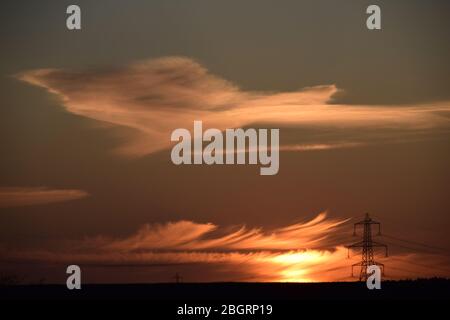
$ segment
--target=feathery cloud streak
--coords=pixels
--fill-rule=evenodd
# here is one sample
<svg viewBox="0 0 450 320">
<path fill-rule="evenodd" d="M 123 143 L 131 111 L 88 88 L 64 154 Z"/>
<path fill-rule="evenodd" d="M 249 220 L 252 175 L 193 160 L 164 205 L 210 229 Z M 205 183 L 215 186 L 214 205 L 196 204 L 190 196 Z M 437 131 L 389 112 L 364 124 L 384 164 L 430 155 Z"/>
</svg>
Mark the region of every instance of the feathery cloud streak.
<svg viewBox="0 0 450 320">
<path fill-rule="evenodd" d="M 80 199 L 88 196 L 88 193 L 82 190 L 72 189 L 52 189 L 41 187 L 26 188 L 22 187 L 0 187 L 0 207 L 10 207 L 25 206 L 40 205 L 52 203 L 62 202 Z"/>
<path fill-rule="evenodd" d="M 78 71 L 59 69 L 42 69 L 26 71 L 16 76 L 20 79 L 31 84 L 42 87 L 61 98 L 64 106 L 69 112 L 85 117 L 129 128 L 135 129 L 136 135 L 130 138 L 118 151 L 130 155 L 144 155 L 170 147 L 170 133 L 177 128 L 191 128 L 194 120 L 202 120 L 206 127 L 222 129 L 242 127 L 258 124 L 278 126 L 336 129 L 393 129 L 408 132 L 419 133 L 439 127 L 448 129 L 449 119 L 450 103 L 446 102 L 429 105 L 393 106 L 374 106 L 331 104 L 332 96 L 339 91 L 334 84 L 306 88 L 293 92 L 279 93 L 243 91 L 232 83 L 212 74 L 205 68 L 191 59 L 183 57 L 162 57 L 111 69 Z M 330 146 L 328 141 L 318 139 L 310 143 L 312 147 L 292 148 L 284 147 L 291 151 L 319 150 L 313 146 L 327 145 L 326 149 L 347 146 L 355 141 L 337 141 Z M 356 143 L 361 144 L 361 136 Z"/>
<path fill-rule="evenodd" d="M 140 266 L 149 269 L 145 272 L 149 276 L 159 268 L 165 269 L 175 266 L 179 270 L 188 265 L 196 264 L 196 270 L 208 271 L 210 275 L 191 280 L 196 281 L 342 281 L 353 280 L 349 276 L 350 266 L 354 261 L 347 259 L 347 250 L 342 242 L 330 236 L 341 232 L 343 225 L 347 220 L 326 219 L 326 213 L 321 213 L 314 219 L 271 230 L 241 227 L 234 231 L 209 223 L 197 223 L 189 221 L 181 221 L 162 224 L 145 225 L 134 234 L 124 238 L 114 238 L 101 236 L 67 243 L 57 249 L 35 250 L 0 250 L 2 258 L 0 262 L 27 262 L 51 264 L 79 264 L 85 267 L 100 267 L 107 271 L 119 267 Z M 392 255 L 388 258 L 390 276 L 398 278 L 441 275 L 448 276 L 450 270 L 425 269 L 412 264 L 417 258 L 432 263 L 442 262 L 443 258 L 437 255 L 427 254 L 403 254 Z M 146 281 L 144 277 L 138 281 Z"/>
</svg>

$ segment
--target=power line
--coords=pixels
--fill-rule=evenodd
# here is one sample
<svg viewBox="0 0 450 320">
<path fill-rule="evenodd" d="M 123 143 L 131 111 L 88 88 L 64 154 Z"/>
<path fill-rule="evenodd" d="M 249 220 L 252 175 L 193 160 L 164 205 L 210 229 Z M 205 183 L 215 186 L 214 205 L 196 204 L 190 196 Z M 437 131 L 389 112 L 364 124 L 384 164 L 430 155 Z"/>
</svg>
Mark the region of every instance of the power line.
<svg viewBox="0 0 450 320">
<path fill-rule="evenodd" d="M 439 247 L 423 243 L 415 241 L 408 240 L 397 237 L 391 236 L 392 235 L 383 234 L 382 236 L 384 237 L 391 238 L 391 239 L 404 242 L 414 245 L 422 246 L 427 248 L 446 252 L 446 253 L 450 252 L 450 249 Z"/>
<path fill-rule="evenodd" d="M 363 240 L 347 246 L 349 250 L 349 258 L 351 249 L 361 248 L 361 261 L 352 265 L 352 277 L 354 267 L 360 267 L 360 281 L 367 280 L 368 276 L 367 268 L 372 265 L 377 265 L 381 267 L 382 273 L 384 277 L 384 265 L 374 260 L 380 257 L 374 252 L 376 247 L 384 248 L 387 256 L 387 247 L 386 243 L 392 246 L 407 249 L 415 253 L 420 252 L 431 255 L 448 257 L 450 254 L 450 249 L 445 248 L 417 241 L 409 240 L 387 234 L 381 235 L 381 224 L 370 217 L 368 213 L 362 221 L 354 223 L 354 236 L 358 226 L 363 226 Z M 430 276 L 435 272 L 435 276 L 440 273 L 450 274 L 450 268 L 442 267 L 434 261 L 423 259 L 416 262 L 417 258 L 413 256 L 404 258 L 400 257 L 392 257 L 388 259 L 402 262 L 401 266 L 390 266 L 393 270 L 397 270 L 414 275 L 425 275 Z M 384 243 L 377 242 L 372 240 L 372 225 L 378 226 L 378 236 L 390 240 Z M 404 266 L 410 266 L 405 268 Z"/>
<path fill-rule="evenodd" d="M 400 257 L 391 257 L 392 260 L 395 260 L 405 262 L 416 266 L 425 268 L 429 269 L 438 270 L 443 272 L 448 273 L 450 272 L 450 269 L 445 269 L 438 267 L 437 267 L 434 265 L 432 266 L 415 262 L 413 261 L 407 260 Z"/>
<path fill-rule="evenodd" d="M 443 256 L 449 256 L 450 254 L 450 253 L 443 250 L 434 249 L 423 247 L 417 248 L 419 247 L 414 247 L 403 244 L 395 243 L 397 242 L 387 241 L 388 244 L 395 247 L 406 249 L 413 252 L 418 252 L 416 251 L 424 252 L 428 254 L 431 254 Z"/>
<path fill-rule="evenodd" d="M 400 248 L 407 249 L 413 251 L 418 251 L 418 249 L 413 247 L 408 246 L 395 243 L 391 242 L 386 242 L 392 246 L 398 247 Z M 424 250 L 426 249 L 421 249 L 422 251 L 426 251 L 428 253 L 436 254 L 435 250 L 434 252 L 430 251 L 428 251 Z"/>
</svg>

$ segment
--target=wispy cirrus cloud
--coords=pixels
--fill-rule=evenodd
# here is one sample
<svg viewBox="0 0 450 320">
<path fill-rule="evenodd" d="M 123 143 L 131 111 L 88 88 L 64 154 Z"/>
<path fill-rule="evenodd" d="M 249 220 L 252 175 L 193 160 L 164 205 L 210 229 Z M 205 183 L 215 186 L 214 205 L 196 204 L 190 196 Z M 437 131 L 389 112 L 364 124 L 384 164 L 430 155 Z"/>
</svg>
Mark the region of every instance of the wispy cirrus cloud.
<svg viewBox="0 0 450 320">
<path fill-rule="evenodd" d="M 288 250 L 312 248 L 319 246 L 324 246 L 327 232 L 335 229 L 348 220 L 338 220 L 326 219 L 326 213 L 322 213 L 310 221 L 297 223 L 287 227 L 274 229 L 268 233 L 261 228 L 249 228 L 242 226 L 234 230 L 225 232 L 216 225 L 209 223 L 200 224 L 189 221 L 180 221 L 163 224 L 145 225 L 138 230 L 135 235 L 121 240 L 99 238 L 87 240 L 88 246 L 101 249 L 127 251 L 158 250 L 222 250 Z"/>
<path fill-rule="evenodd" d="M 9 263 L 24 261 L 39 263 L 75 263 L 86 266 L 102 266 L 106 270 L 119 266 L 146 266 L 150 268 L 161 266 L 180 266 L 194 264 L 199 266 L 198 271 L 211 269 L 220 270 L 213 278 L 204 277 L 199 281 L 220 281 L 224 279 L 238 279 L 248 281 L 315 281 L 340 277 L 340 274 L 318 276 L 316 268 L 337 267 L 336 262 L 343 266 L 345 262 L 339 263 L 345 252 L 343 247 L 336 248 L 327 241 L 327 233 L 335 230 L 347 220 L 327 219 L 325 213 L 321 213 L 312 220 L 297 223 L 284 227 L 268 230 L 257 228 L 238 227 L 234 230 L 209 223 L 197 223 L 190 221 L 181 221 L 144 225 L 135 233 L 125 238 L 115 238 L 100 236 L 67 243 L 58 249 L 50 250 L 16 250 L 4 253 L 0 262 L 5 261 Z"/>
<path fill-rule="evenodd" d="M 0 207 L 10 207 L 27 206 L 40 205 L 75 200 L 87 197 L 88 193 L 82 190 L 74 189 L 51 189 L 44 187 L 0 187 Z"/>
<path fill-rule="evenodd" d="M 331 104 L 332 97 L 339 91 L 335 85 L 315 86 L 292 92 L 280 93 L 244 91 L 234 84 L 208 72 L 206 68 L 191 59 L 183 57 L 165 57 L 114 68 L 78 71 L 59 69 L 43 69 L 26 71 L 16 76 L 21 80 L 34 85 L 42 87 L 61 98 L 64 106 L 71 113 L 120 126 L 135 129 L 136 135 L 129 138 L 119 151 L 133 155 L 143 155 L 170 147 L 170 133 L 178 127 L 191 128 L 194 120 L 202 120 L 205 126 L 222 129 L 240 127 L 257 124 L 298 128 L 323 129 L 330 131 L 327 135 L 317 136 L 309 143 L 312 147 L 289 148 L 290 151 L 300 151 L 317 150 L 317 145 L 329 145 L 325 149 L 341 147 L 353 142 L 363 145 L 367 137 L 348 135 L 357 141 L 341 141 L 333 135 L 333 129 L 343 130 L 366 129 L 379 130 L 394 129 L 398 138 L 399 132 L 422 134 L 435 128 L 448 128 L 449 120 L 450 103 L 446 102 L 427 105 L 395 106 L 374 106 Z M 293 141 L 297 144 L 303 144 L 298 141 Z"/>
<path fill-rule="evenodd" d="M 344 232 L 344 224 L 348 220 L 327 218 L 324 212 L 309 221 L 300 222 L 284 227 L 272 229 L 237 227 L 237 231 L 210 223 L 197 223 L 190 221 L 183 221 L 146 225 L 130 236 L 119 238 L 101 236 L 63 243 L 56 249 L 14 250 L 0 250 L 1 256 L 0 263 L 5 262 L 9 265 L 22 262 L 32 262 L 37 265 L 68 264 L 78 264 L 83 266 L 83 270 L 90 268 L 101 268 L 102 274 L 111 273 L 112 281 L 117 281 L 118 272 L 123 273 L 124 268 L 143 268 L 147 270 L 135 281 L 146 282 L 155 273 L 159 274 L 158 281 L 168 281 L 172 275 L 169 270 L 184 270 L 194 263 L 196 271 L 188 281 L 279 281 L 283 282 L 296 281 L 343 281 L 354 280 L 350 275 L 350 266 L 360 258 L 354 254 L 352 259 L 348 259 L 344 240 L 332 236 Z M 424 253 L 396 253 L 387 258 L 378 257 L 379 261 L 389 263 L 389 278 L 399 278 L 442 275 L 447 277 L 450 273 L 450 269 L 436 269 L 418 266 L 413 262 L 418 259 L 437 265 L 445 260 L 443 256 Z M 121 269 L 114 273 L 115 268 Z M 161 273 L 167 276 L 161 278 Z"/>
</svg>

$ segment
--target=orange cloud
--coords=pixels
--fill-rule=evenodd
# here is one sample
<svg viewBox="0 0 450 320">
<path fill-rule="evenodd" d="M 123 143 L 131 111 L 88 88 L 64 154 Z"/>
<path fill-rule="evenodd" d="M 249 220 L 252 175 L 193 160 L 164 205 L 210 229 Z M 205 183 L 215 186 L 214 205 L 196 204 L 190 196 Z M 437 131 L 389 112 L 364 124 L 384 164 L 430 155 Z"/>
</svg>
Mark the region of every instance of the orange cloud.
<svg viewBox="0 0 450 320">
<path fill-rule="evenodd" d="M 188 250 L 217 250 L 221 251 L 244 250 L 295 250 L 299 248 L 312 248 L 316 246 L 323 246 L 327 233 L 348 220 L 336 220 L 326 219 L 326 213 L 321 213 L 311 221 L 294 224 L 288 227 L 275 229 L 269 232 L 265 232 L 260 228 L 248 228 L 244 226 L 235 231 L 225 233 L 216 225 L 210 223 L 200 224 L 188 221 L 181 221 L 164 224 L 145 225 L 134 235 L 125 239 L 109 239 L 99 238 L 88 240 L 86 245 L 104 250 L 118 250 L 124 252 L 129 252 L 137 250 L 158 250 L 162 249 L 183 251 Z"/>
<path fill-rule="evenodd" d="M 89 118 L 124 127 L 135 129 L 136 134 L 119 151 L 131 155 L 143 155 L 170 147 L 170 133 L 177 128 L 191 128 L 194 120 L 202 120 L 206 127 L 222 129 L 241 127 L 256 124 L 268 124 L 276 127 L 281 126 L 335 129 L 394 129 L 417 134 L 438 127 L 448 128 L 450 106 L 449 102 L 425 105 L 401 106 L 375 106 L 330 104 L 332 97 L 339 90 L 333 85 L 310 87 L 298 91 L 285 93 L 251 92 L 243 91 L 230 82 L 209 73 L 207 69 L 191 59 L 182 57 L 163 57 L 112 69 L 76 71 L 57 69 L 43 69 L 28 71 L 19 74 L 18 78 L 28 83 L 45 88 L 62 99 L 63 105 L 69 112 Z M 329 142 L 316 138 L 309 147 L 292 149 L 289 151 L 300 151 L 317 150 L 316 145 L 342 145 L 342 141 Z M 352 137 L 360 142 L 365 137 Z"/>
<path fill-rule="evenodd" d="M 18 250 L 0 250 L 2 258 L 0 262 L 25 262 L 53 264 L 78 264 L 84 267 L 94 266 L 104 268 L 105 272 L 116 267 L 140 266 L 149 268 L 146 274 L 150 276 L 155 267 L 165 267 L 176 266 L 179 271 L 184 266 L 195 264 L 199 275 L 212 270 L 215 276 L 198 276 L 194 281 L 279 281 L 283 282 L 336 281 L 348 281 L 356 279 L 350 277 L 351 265 L 359 260 L 359 256 L 347 257 L 347 250 L 342 243 L 331 236 L 342 232 L 344 220 L 327 219 L 324 212 L 311 220 L 272 230 L 240 228 L 236 231 L 228 231 L 209 223 L 205 224 L 183 221 L 144 226 L 131 236 L 120 239 L 98 237 L 65 244 L 63 249 L 22 251 Z M 386 264 L 388 271 L 386 275 L 389 279 L 396 278 L 442 276 L 448 276 L 450 272 L 447 268 L 432 268 L 428 266 L 445 265 L 445 257 L 437 255 L 421 253 L 409 254 L 402 253 L 385 258 L 376 258 Z M 425 266 L 416 265 L 415 261 L 427 261 Z M 138 281 L 146 281 L 145 277 Z M 167 277 L 159 281 L 167 281 Z"/>
<path fill-rule="evenodd" d="M 289 145 L 285 145 L 280 148 L 281 151 L 303 151 L 324 150 L 342 148 L 351 148 L 360 146 L 365 144 L 359 142 L 341 142 L 343 143 L 325 144 L 327 143 L 317 144 L 305 144 Z"/>
<path fill-rule="evenodd" d="M 29 188 L 17 187 L 12 187 L 6 188 L 0 188 L 0 207 L 6 207 L 27 206 L 69 201 L 83 198 L 88 196 L 87 192 L 81 190 L 71 189 L 50 189 L 42 187 Z"/>
</svg>

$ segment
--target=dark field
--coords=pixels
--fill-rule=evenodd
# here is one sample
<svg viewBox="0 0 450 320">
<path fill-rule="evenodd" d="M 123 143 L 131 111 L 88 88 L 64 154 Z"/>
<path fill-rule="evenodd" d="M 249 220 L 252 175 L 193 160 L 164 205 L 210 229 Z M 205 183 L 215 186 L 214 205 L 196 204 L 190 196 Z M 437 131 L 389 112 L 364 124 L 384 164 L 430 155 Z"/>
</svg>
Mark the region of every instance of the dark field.
<svg viewBox="0 0 450 320">
<path fill-rule="evenodd" d="M 98 299 L 130 299 L 166 301 L 217 301 L 221 302 L 230 301 L 258 301 L 331 300 L 404 300 L 414 299 L 427 300 L 433 299 L 446 300 L 450 299 L 450 280 L 442 279 L 429 279 L 425 280 L 403 281 L 383 281 L 381 290 L 368 290 L 365 283 L 354 282 L 338 283 L 177 283 L 145 284 L 89 285 L 82 286 L 81 290 L 69 290 L 63 285 L 28 285 L 6 286 L 0 287 L 0 296 L 1 300 L 42 299 L 57 299 L 66 300 L 79 299 L 83 300 Z"/>
</svg>

